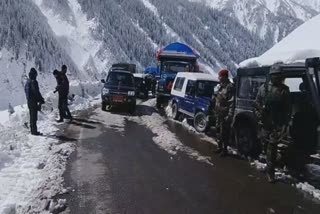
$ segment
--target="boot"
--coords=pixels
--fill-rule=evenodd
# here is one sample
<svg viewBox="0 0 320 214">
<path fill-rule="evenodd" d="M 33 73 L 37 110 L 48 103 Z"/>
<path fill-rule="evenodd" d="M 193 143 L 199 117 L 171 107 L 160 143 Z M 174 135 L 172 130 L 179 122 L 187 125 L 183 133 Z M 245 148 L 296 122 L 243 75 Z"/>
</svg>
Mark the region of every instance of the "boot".
<svg viewBox="0 0 320 214">
<path fill-rule="evenodd" d="M 219 154 L 222 152 L 222 148 L 219 148 L 215 150 L 214 153 Z"/>
<path fill-rule="evenodd" d="M 267 178 L 268 182 L 273 184 L 274 182 L 275 184 L 275 178 L 274 174 L 268 173 L 267 174 Z"/>
<path fill-rule="evenodd" d="M 60 123 L 64 122 L 64 119 L 62 118 L 58 119 L 60 120 L 56 120 L 56 122 Z"/>
</svg>

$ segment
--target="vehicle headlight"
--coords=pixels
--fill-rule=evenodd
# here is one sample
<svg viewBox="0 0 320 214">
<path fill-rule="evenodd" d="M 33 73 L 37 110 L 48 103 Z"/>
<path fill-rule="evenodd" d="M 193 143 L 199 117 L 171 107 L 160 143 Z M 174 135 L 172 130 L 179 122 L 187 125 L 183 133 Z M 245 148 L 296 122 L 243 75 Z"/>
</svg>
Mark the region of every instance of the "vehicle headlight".
<svg viewBox="0 0 320 214">
<path fill-rule="evenodd" d="M 128 96 L 135 96 L 135 91 L 128 91 Z"/>
<path fill-rule="evenodd" d="M 105 94 L 109 94 L 110 90 L 109 92 L 109 89 L 105 88 L 102 89 L 102 94 L 105 95 Z"/>
</svg>

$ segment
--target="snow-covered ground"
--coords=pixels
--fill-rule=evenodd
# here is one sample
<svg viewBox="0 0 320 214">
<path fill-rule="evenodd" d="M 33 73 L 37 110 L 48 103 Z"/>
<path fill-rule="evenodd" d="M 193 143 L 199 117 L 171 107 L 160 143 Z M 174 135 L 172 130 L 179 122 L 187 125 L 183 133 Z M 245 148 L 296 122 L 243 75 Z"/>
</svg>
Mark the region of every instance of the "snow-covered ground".
<svg viewBox="0 0 320 214">
<path fill-rule="evenodd" d="M 38 137 L 30 135 L 28 128 L 28 119 L 29 121 L 28 109 L 26 105 L 22 105 L 14 108 L 14 113 L 10 115 L 8 111 L 1 111 L 0 114 L 0 207 L 0 213 L 25 213 L 30 212 L 35 213 L 43 211 L 52 197 L 57 194 L 65 192 L 62 185 L 63 181 L 62 175 L 65 169 L 67 159 L 75 147 L 70 143 L 66 143 L 60 144 L 56 134 L 58 127 L 56 126 L 55 119 L 57 115 L 57 111 L 43 111 L 46 113 L 39 113 L 38 129 L 45 135 Z M 99 101 L 91 96 L 97 96 L 99 85 L 98 83 L 83 83 L 81 84 L 71 83 L 71 92 L 75 94 L 74 100 L 70 106 L 70 110 L 73 111 L 86 109 L 94 105 Z M 46 106 L 48 110 L 56 106 L 56 95 L 49 93 L 46 97 Z M 60 206 L 63 201 L 59 204 L 55 206 Z"/>
</svg>

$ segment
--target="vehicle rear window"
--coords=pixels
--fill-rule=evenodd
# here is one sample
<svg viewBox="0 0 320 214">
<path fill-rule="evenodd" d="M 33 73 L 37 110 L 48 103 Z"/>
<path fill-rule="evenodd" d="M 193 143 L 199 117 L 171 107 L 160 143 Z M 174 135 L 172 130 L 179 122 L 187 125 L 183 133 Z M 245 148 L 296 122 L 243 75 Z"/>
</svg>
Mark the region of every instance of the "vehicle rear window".
<svg viewBox="0 0 320 214">
<path fill-rule="evenodd" d="M 256 99 L 257 94 L 260 87 L 266 80 L 266 77 L 263 75 L 259 76 L 241 76 L 239 81 L 238 92 L 238 96 L 239 98 L 248 99 Z"/>
<path fill-rule="evenodd" d="M 197 84 L 197 94 L 198 96 L 209 97 L 211 98 L 213 94 L 215 86 L 216 87 L 218 83 L 219 82 L 209 81 L 198 81 Z"/>
<path fill-rule="evenodd" d="M 174 90 L 181 91 L 182 90 L 185 79 L 186 78 L 179 77 L 178 76 L 174 86 Z"/>
<path fill-rule="evenodd" d="M 298 77 L 294 78 L 286 78 L 284 84 L 288 86 L 291 93 L 292 92 L 301 92 L 301 89 L 306 86 L 303 86 L 303 79 L 301 77 Z"/>
<path fill-rule="evenodd" d="M 119 84 L 127 86 L 134 86 L 134 80 L 133 75 L 129 73 L 115 72 L 110 72 L 107 79 L 107 84 L 112 85 L 119 85 Z"/>
</svg>

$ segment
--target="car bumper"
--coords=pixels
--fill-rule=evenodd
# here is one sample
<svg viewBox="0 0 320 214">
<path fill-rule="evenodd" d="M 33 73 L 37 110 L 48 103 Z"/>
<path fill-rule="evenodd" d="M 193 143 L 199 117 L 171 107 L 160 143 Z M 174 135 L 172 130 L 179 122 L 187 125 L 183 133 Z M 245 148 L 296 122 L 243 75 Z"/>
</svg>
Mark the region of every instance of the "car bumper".
<svg viewBox="0 0 320 214">
<path fill-rule="evenodd" d="M 124 105 L 135 104 L 136 102 L 136 97 L 134 96 L 121 96 L 121 98 L 118 97 L 120 96 L 114 95 L 103 95 L 102 98 L 102 102 L 106 104 L 107 105 L 119 106 Z"/>
</svg>

